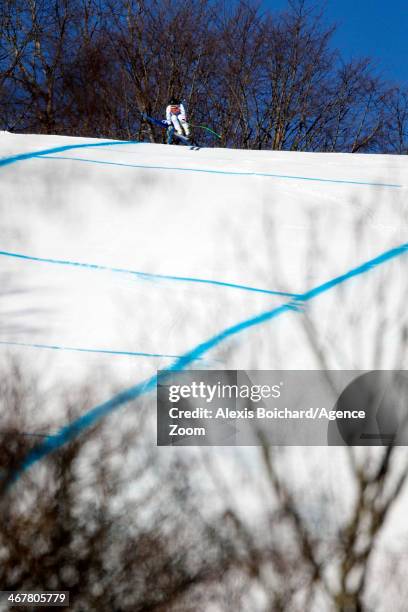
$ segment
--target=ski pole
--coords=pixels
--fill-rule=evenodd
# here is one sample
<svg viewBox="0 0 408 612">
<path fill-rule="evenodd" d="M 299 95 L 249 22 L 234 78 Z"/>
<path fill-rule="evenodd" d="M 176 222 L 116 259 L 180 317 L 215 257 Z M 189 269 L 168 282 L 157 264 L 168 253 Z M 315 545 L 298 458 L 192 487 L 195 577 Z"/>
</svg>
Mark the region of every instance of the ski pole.
<svg viewBox="0 0 408 612">
<path fill-rule="evenodd" d="M 210 128 L 206 126 L 190 124 L 193 128 L 199 128 L 204 129 L 210 132 L 218 138 L 221 139 L 222 137 L 222 136 L 218 134 L 213 130 Z"/>
</svg>

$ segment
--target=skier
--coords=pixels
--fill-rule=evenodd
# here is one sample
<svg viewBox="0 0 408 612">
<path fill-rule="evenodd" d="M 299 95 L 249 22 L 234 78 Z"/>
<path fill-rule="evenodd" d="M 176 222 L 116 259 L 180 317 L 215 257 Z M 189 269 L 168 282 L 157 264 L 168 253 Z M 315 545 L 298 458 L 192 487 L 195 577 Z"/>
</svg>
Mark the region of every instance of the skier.
<svg viewBox="0 0 408 612">
<path fill-rule="evenodd" d="M 173 138 L 174 130 L 176 131 L 179 136 L 183 136 L 189 139 L 190 137 L 190 129 L 186 118 L 186 114 L 184 106 L 177 98 L 173 97 L 169 102 L 166 109 L 166 119 L 169 126 L 167 143 L 171 144 Z"/>
</svg>

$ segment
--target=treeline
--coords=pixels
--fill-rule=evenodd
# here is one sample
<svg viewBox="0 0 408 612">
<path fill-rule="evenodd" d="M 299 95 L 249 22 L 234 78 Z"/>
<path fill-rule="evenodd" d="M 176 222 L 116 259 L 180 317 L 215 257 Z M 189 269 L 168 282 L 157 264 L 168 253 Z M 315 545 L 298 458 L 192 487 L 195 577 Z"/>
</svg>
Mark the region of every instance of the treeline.
<svg viewBox="0 0 408 612">
<path fill-rule="evenodd" d="M 141 111 L 162 118 L 166 102 L 171 95 L 180 95 L 185 100 L 191 123 L 209 125 L 221 134 L 223 146 L 257 149 L 313 151 L 408 153 L 408 89 L 380 78 L 369 60 L 364 58 L 345 62 L 332 45 L 333 28 L 325 27 L 323 16 L 303 0 L 292 1 L 287 12 L 278 14 L 261 10 L 251 3 L 208 0 L 3 0 L 0 20 L 0 96 L 1 128 L 15 131 L 162 141 L 163 133 L 141 120 Z"/>
</svg>

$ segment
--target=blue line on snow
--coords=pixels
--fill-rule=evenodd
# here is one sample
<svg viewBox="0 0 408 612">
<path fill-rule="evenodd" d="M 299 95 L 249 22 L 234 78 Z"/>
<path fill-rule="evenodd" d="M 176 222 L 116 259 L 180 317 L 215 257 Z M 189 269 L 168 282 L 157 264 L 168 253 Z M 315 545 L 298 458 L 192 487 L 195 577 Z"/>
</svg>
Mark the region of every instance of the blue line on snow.
<svg viewBox="0 0 408 612">
<path fill-rule="evenodd" d="M 0 158 L 0 167 L 12 164 L 17 162 L 44 156 L 56 153 L 63 152 L 70 150 L 88 148 L 95 148 L 109 146 L 136 144 L 144 144 L 137 141 L 102 141 L 104 142 L 90 143 L 86 143 L 80 144 L 59 146 L 32 152 L 22 153 L 3 158 Z"/>
<path fill-rule="evenodd" d="M 95 349 L 54 345 L 8 341 L 0 341 L 0 345 L 9 346 L 17 346 L 22 347 L 46 349 L 66 351 L 92 353 L 127 356 L 144 357 L 149 357 L 166 358 L 177 359 L 181 357 L 178 355 L 151 353 L 143 352 L 121 351 L 102 349 Z"/>
<path fill-rule="evenodd" d="M 95 424 L 102 418 L 111 413 L 122 405 L 141 396 L 155 389 L 157 382 L 165 380 L 167 373 L 181 370 L 185 368 L 207 352 L 228 338 L 238 334 L 247 329 L 262 324 L 287 312 L 300 310 L 302 304 L 311 300 L 340 284 L 352 278 L 368 272 L 390 260 L 408 252 L 408 242 L 395 248 L 391 249 L 335 278 L 317 286 L 280 306 L 264 312 L 257 316 L 247 319 L 227 328 L 204 342 L 199 344 L 179 358 L 165 371 L 155 375 L 116 395 L 109 400 L 96 406 L 74 421 L 60 429 L 58 433 L 49 436 L 40 444 L 27 454 L 26 458 L 8 483 L 10 485 L 19 479 L 23 473 L 40 460 L 66 443 L 72 440 L 87 428 Z"/>
<path fill-rule="evenodd" d="M 206 169 L 182 167 L 173 167 L 137 164 L 131 164 L 101 160 L 96 160 L 84 158 L 60 156 L 57 157 L 42 155 L 40 159 L 68 160 L 105 165 L 154 170 L 162 170 L 182 172 L 208 173 L 213 174 L 236 176 L 253 176 L 266 177 L 290 180 L 296 180 L 320 182 L 326 183 L 359 185 L 368 186 L 394 188 L 400 188 L 404 185 L 349 180 L 333 179 L 328 179 L 313 177 L 308 177 L 292 175 L 283 175 L 264 172 L 227 171 L 211 169 Z"/>
<path fill-rule="evenodd" d="M 192 277 L 187 277 L 168 275 L 141 272 L 127 269 L 111 267 L 102 265 L 47 258 L 43 258 L 5 251 L 0 251 L 0 256 L 5 256 L 19 259 L 44 263 L 71 266 L 95 270 L 105 271 L 133 275 L 143 279 L 161 280 L 165 280 L 205 284 L 228 288 L 238 289 L 246 291 L 286 297 L 297 297 L 297 294 L 264 289 L 243 285 L 208 279 L 204 279 Z"/>
</svg>

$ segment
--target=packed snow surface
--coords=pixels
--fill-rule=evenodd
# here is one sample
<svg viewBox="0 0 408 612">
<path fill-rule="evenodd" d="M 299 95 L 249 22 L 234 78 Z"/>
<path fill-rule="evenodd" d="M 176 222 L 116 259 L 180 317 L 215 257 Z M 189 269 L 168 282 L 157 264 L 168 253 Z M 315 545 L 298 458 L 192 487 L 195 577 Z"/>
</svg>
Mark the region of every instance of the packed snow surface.
<svg viewBox="0 0 408 612">
<path fill-rule="evenodd" d="M 191 150 L 187 147 L 52 136 L 1 134 L 0 139 L 1 200 L 0 205 L 1 350 L 25 358 L 46 389 L 66 382 L 78 386 L 98 372 L 106 372 L 119 388 L 131 386 L 225 329 L 287 302 L 292 294 L 299 295 L 407 241 L 407 194 L 408 158 L 395 156 L 305 153 L 219 149 Z M 405 367 L 399 349 L 406 308 L 408 257 L 402 254 L 370 271 L 354 276 L 297 310 L 239 332 L 214 346 L 191 367 L 254 369 L 357 369 Z M 107 399 L 106 390 L 100 385 L 100 401 Z M 386 336 L 378 349 L 379 330 Z"/>
</svg>

